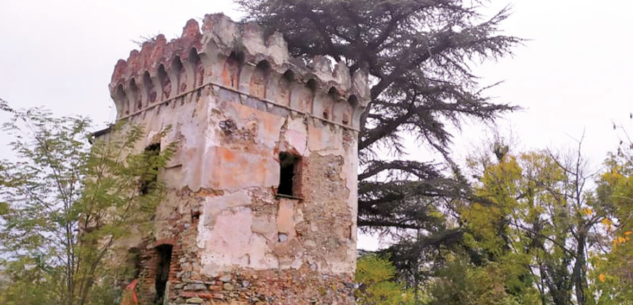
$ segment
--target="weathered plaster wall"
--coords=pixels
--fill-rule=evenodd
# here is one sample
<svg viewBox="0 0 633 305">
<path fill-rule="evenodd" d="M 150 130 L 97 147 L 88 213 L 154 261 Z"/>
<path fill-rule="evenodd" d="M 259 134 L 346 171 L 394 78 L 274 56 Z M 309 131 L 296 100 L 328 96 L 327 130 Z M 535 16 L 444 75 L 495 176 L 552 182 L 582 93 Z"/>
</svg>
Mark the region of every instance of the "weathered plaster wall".
<svg viewBox="0 0 633 305">
<path fill-rule="evenodd" d="M 357 166 L 357 127 L 368 96 L 367 74 L 359 70 L 352 75 L 342 62 L 333 66 L 328 59 L 318 57 L 309 65 L 289 58 L 286 44 L 278 33 L 264 40 L 261 29 L 254 25 L 238 25 L 222 15 L 210 15 L 205 18 L 201 33 L 195 21 L 188 21 L 182 37 L 168 43 L 162 36 L 144 44 L 141 51 L 133 51 L 128 60 L 117 63 L 110 88 L 121 120 L 143 124 L 147 132 L 146 140 L 138 146 L 139 151 L 153 143 L 156 134 L 168 126 L 172 129 L 161 145 L 178 142 L 178 153 L 158 177 L 168 186 L 168 192 L 156 212 L 154 232 L 144 234 L 141 242 L 143 265 L 142 295 L 146 302 L 154 297 L 156 248 L 162 245 L 173 246 L 169 279 L 169 302 L 174 304 L 189 303 L 353 304 L 351 293 L 356 254 Z M 277 196 L 280 181 L 280 151 L 300 157 L 292 198 Z"/>
</svg>

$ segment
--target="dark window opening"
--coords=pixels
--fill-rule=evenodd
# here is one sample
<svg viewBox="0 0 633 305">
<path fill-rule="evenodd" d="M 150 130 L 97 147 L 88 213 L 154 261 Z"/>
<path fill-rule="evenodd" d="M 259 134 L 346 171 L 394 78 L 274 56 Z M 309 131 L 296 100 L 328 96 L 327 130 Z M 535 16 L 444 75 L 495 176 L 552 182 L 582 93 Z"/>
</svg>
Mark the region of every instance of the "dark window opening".
<svg viewBox="0 0 633 305">
<path fill-rule="evenodd" d="M 153 144 L 147 147 L 144 152 L 146 160 L 148 166 L 141 178 L 140 192 L 142 195 L 146 195 L 150 193 L 156 187 L 159 167 L 158 160 L 159 155 L 160 157 L 160 143 L 156 143 L 158 144 Z"/>
<path fill-rule="evenodd" d="M 169 276 L 172 252 L 172 245 L 162 245 L 156 248 L 157 254 L 156 279 L 155 280 L 156 295 L 155 297 L 154 304 L 163 304 L 164 299 L 166 296 L 166 289 Z"/>
<path fill-rule="evenodd" d="M 298 188 L 299 178 L 298 171 L 300 167 L 299 165 L 300 157 L 287 153 L 279 153 L 280 171 L 280 183 L 277 192 L 278 195 L 282 195 L 298 197 L 299 195 Z"/>
</svg>

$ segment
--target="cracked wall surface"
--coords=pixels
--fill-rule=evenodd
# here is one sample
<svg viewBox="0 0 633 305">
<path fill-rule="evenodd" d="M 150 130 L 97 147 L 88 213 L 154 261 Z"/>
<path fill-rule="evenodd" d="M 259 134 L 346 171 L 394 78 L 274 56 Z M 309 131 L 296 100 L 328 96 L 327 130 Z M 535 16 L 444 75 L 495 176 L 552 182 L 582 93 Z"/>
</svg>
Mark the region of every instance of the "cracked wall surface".
<svg viewBox="0 0 633 305">
<path fill-rule="evenodd" d="M 172 248 L 166 304 L 353 304 L 352 283 L 356 259 L 357 169 L 357 138 L 359 121 L 368 97 L 367 74 L 359 69 L 352 74 L 343 63 L 332 64 L 327 58 L 317 57 L 309 64 L 289 58 L 285 43 L 279 33 L 264 39 L 261 29 L 253 24 L 236 24 L 223 15 L 207 15 L 200 33 L 196 21 L 189 21 L 184 29 L 182 37 L 168 43 L 162 36 L 144 44 L 141 51 L 133 51 L 128 60 L 117 63 L 110 88 L 120 119 L 144 125 L 147 133 L 145 142 L 138 145 L 138 151 L 153 143 L 154 136 L 167 127 L 172 126 L 161 147 L 176 141 L 179 150 L 159 176 L 169 190 L 155 212 L 153 232 L 141 232 L 120 246 L 141 249 L 141 297 L 149 305 L 155 298 L 157 248 L 168 246 Z M 291 195 L 278 194 L 281 177 L 280 152 L 296 157 Z"/>
</svg>

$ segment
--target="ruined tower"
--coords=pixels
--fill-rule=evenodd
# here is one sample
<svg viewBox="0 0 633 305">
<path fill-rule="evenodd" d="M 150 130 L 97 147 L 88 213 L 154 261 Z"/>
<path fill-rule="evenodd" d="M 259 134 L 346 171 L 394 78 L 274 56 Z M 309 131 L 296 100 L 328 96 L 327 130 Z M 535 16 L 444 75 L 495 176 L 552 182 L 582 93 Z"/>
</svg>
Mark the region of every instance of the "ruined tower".
<svg viewBox="0 0 633 305">
<path fill-rule="evenodd" d="M 351 304 L 356 255 L 357 173 L 357 141 L 360 118 L 369 97 L 367 74 L 360 69 L 351 74 L 344 63 L 333 63 L 325 57 L 318 57 L 309 62 L 290 57 L 283 37 L 279 32 L 265 38 L 262 30 L 256 24 L 239 24 L 221 14 L 206 16 L 201 28 L 195 20 L 188 21 L 181 37 L 168 42 L 163 35 L 144 43 L 140 51 L 132 51 L 127 61 L 120 60 L 115 67 L 110 88 L 118 114 L 117 119 L 144 125 L 147 135 L 140 149 L 159 149 L 172 142 L 177 142 L 178 152 L 158 176 L 169 190 L 155 212 L 153 232 L 142 232 L 125 245 L 140 252 L 139 297 L 142 303 L 153 304 L 163 292 L 167 297 L 165 304 Z M 171 125 L 167 136 L 157 143 L 155 135 Z"/>
</svg>

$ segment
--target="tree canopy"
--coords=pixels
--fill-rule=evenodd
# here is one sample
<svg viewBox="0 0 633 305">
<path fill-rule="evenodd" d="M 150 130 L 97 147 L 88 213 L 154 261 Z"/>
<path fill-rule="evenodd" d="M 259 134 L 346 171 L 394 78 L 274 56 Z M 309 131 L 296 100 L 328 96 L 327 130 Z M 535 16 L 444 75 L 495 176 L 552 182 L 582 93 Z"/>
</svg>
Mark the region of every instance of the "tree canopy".
<svg viewBox="0 0 633 305">
<path fill-rule="evenodd" d="M 17 159 L 0 161 L 0 253 L 2 272 L 9 284 L 6 289 L 0 289 L 0 304 L 113 304 L 118 284 L 125 275 L 125 270 L 103 263 L 112 257 L 115 242 L 148 225 L 155 206 L 161 199 L 162 184 L 151 179 L 174 153 L 175 146 L 165 147 L 160 154 L 133 153 L 133 149 L 144 133 L 141 126 L 119 125 L 111 127 L 120 131 L 120 136 L 111 137 L 107 141 L 93 139 L 90 119 L 79 117 L 56 117 L 44 109 L 15 110 L 3 102 L 2 109 L 11 115 L 11 119 L 3 124 L 2 129 L 14 137 L 10 145 Z"/>
</svg>

